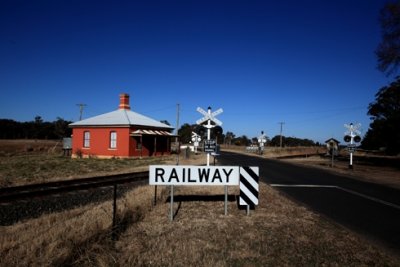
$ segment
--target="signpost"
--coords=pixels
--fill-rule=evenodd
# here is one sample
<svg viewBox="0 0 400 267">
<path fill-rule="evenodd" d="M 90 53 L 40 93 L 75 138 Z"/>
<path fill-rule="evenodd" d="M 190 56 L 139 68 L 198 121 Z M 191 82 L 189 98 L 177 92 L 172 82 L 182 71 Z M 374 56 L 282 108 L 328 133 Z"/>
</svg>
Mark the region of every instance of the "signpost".
<svg viewBox="0 0 400 267">
<path fill-rule="evenodd" d="M 203 110 L 202 108 L 198 107 L 197 110 L 200 113 L 205 116 L 195 122 L 199 125 L 204 125 L 204 126 L 207 130 L 207 141 L 205 142 L 209 142 L 211 138 L 211 129 L 217 125 L 222 125 L 222 122 L 215 118 L 215 117 L 223 112 L 221 108 L 213 112 L 211 112 L 211 107 L 208 107 L 208 111 Z M 216 151 L 211 151 L 211 147 L 209 150 L 211 152 L 207 152 L 207 166 L 209 166 L 210 162 L 210 153 Z M 207 124 L 203 123 L 207 122 Z M 210 123 L 213 122 L 214 124 Z"/>
<path fill-rule="evenodd" d="M 211 153 L 217 152 L 216 151 L 216 141 L 214 140 L 205 140 L 204 145 L 204 152 Z"/>
<path fill-rule="evenodd" d="M 219 185 L 239 185 L 239 166 L 186 166 L 182 165 L 178 166 L 172 165 L 173 166 L 159 165 L 151 165 L 149 169 L 149 184 L 152 185 L 208 185 L 214 186 Z"/>
<path fill-rule="evenodd" d="M 157 165 L 151 165 L 149 168 L 149 185 L 167 185 L 171 186 L 170 220 L 173 221 L 173 189 L 175 185 L 184 186 L 193 186 L 197 185 L 212 186 L 225 186 L 225 215 L 227 215 L 227 186 L 240 186 L 240 199 L 239 204 L 242 206 L 247 206 L 247 215 L 249 215 L 249 208 L 258 205 L 258 194 L 259 188 L 258 184 L 259 176 L 259 167 L 220 166 L 211 166 Z"/>
<path fill-rule="evenodd" d="M 352 169 L 353 169 L 353 152 L 354 154 L 356 148 L 356 144 L 354 143 L 357 143 L 361 141 L 361 137 L 360 136 L 361 132 L 358 130 L 361 126 L 361 124 L 359 123 L 355 125 L 352 123 L 348 124 L 344 124 L 344 127 L 348 129 L 345 133 L 344 140 L 347 142 L 351 142 L 348 144 L 348 148 L 347 148 L 350 154 L 350 159 L 349 168 Z"/>
<path fill-rule="evenodd" d="M 197 111 L 205 116 L 195 122 L 202 128 L 204 126 L 207 130 L 207 138 L 204 142 L 204 150 L 207 154 L 207 166 L 159 165 L 150 165 L 149 170 L 149 185 L 166 185 L 171 187 L 170 208 L 170 220 L 173 221 L 174 185 L 186 186 L 198 185 L 215 186 L 225 186 L 225 215 L 227 215 L 228 185 L 240 185 L 241 195 L 241 200 L 240 205 L 247 205 L 248 215 L 250 206 L 258 205 L 258 167 L 221 166 L 210 166 L 210 153 L 217 154 L 217 144 L 216 140 L 211 140 L 211 129 L 215 127 L 214 132 L 222 132 L 222 122 L 215 118 L 215 117 L 223 112 L 222 108 L 212 113 L 210 106 L 206 112 L 198 106 Z M 196 149 L 202 138 L 196 133 L 192 131 L 192 140 Z M 260 139 L 263 146 L 266 141 L 265 136 Z"/>
<path fill-rule="evenodd" d="M 194 151 L 196 155 L 197 153 L 197 149 L 199 145 L 199 143 L 201 140 L 201 139 L 200 135 L 196 134 L 198 133 L 192 132 L 192 141 L 194 145 Z"/>
<path fill-rule="evenodd" d="M 263 154 L 264 146 L 267 140 L 266 141 L 266 137 L 263 131 L 261 131 L 261 135 L 258 138 L 259 147 L 259 151 L 260 155 Z"/>
</svg>

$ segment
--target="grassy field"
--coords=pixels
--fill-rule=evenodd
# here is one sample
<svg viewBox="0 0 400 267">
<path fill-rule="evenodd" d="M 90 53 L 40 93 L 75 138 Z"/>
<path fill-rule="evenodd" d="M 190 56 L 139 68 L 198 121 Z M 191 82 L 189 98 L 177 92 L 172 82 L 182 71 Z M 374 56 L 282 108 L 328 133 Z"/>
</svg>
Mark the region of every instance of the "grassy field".
<svg viewBox="0 0 400 267">
<path fill-rule="evenodd" d="M 147 166 L 151 164 L 160 164 L 172 159 L 172 157 L 153 158 L 133 159 L 108 159 L 106 160 L 93 158 L 85 159 L 71 159 L 71 158 L 53 154 L 34 154 L 30 155 L 22 155 L 10 157 L 2 157 L 0 163 L 0 187 L 12 186 L 26 184 L 47 182 L 48 181 L 72 179 L 77 177 L 94 176 L 104 174 L 109 174 L 123 172 L 143 171 L 148 170 Z"/>
<path fill-rule="evenodd" d="M 69 210 L 45 215 L 9 226 L 0 226 L 0 266 L 400 266 L 400 257 L 386 250 L 382 247 L 335 224 L 282 196 L 279 192 L 265 184 L 260 183 L 260 205 L 246 217 L 246 211 L 238 209 L 236 199 L 239 192 L 237 187 L 229 187 L 230 201 L 228 205 L 228 215 L 224 216 L 223 187 L 174 187 L 176 201 L 174 208 L 176 215 L 172 223 L 169 219 L 169 187 L 158 187 L 157 206 L 153 207 L 154 187 L 147 185 L 131 190 L 118 200 L 118 221 L 117 228 L 112 228 L 112 202 L 108 201 L 98 204 L 92 204 Z M 58 153 L 48 152 L 41 153 L 21 152 L 16 155 L 1 157 L 0 177 L 14 177 L 7 184 L 31 182 L 56 179 L 55 177 L 67 177 L 71 179 L 76 176 L 92 175 L 97 173 L 122 172 L 145 168 L 150 164 L 160 164 L 160 159 L 125 160 L 71 159 L 62 157 Z M 186 160 L 181 159 L 181 164 L 189 164 L 204 163 L 204 156 L 200 155 Z M 162 159 L 163 163 L 174 164 L 174 156 Z"/>
<path fill-rule="evenodd" d="M 153 157 L 129 159 L 107 159 L 107 160 L 95 158 L 81 159 L 64 156 L 59 142 L 46 140 L 42 141 L 28 140 L 0 140 L 0 187 L 4 187 L 36 183 L 41 183 L 50 181 L 71 179 L 79 177 L 86 177 L 107 174 L 148 170 L 147 166 L 151 164 L 160 164 L 174 161 L 175 156 L 169 156 L 153 158 Z"/>
<path fill-rule="evenodd" d="M 153 207 L 151 203 L 154 193 L 154 188 L 150 186 L 143 186 L 127 193 L 118 203 L 118 229 L 112 229 L 112 202 L 107 202 L 97 205 L 89 205 L 77 209 L 51 214 L 6 227 L 1 227 L 0 242 L 1 266 L 400 266 L 400 260 L 362 238 L 332 223 L 287 199 L 265 184 L 260 185 L 260 205 L 247 216 L 245 211 L 238 209 L 235 201 L 230 201 L 228 207 L 228 215 L 224 216 L 224 203 L 216 198 L 223 195 L 223 188 L 215 187 L 178 187 L 175 191 L 175 198 L 181 197 L 182 201 L 175 203 L 174 210 L 176 214 L 174 221 L 169 222 L 168 188 L 158 188 L 158 205 Z M 237 188 L 229 188 L 230 197 L 238 194 Z M 202 201 L 190 198 L 198 195 L 204 196 Z M 116 238 L 112 238 L 113 230 Z"/>
</svg>

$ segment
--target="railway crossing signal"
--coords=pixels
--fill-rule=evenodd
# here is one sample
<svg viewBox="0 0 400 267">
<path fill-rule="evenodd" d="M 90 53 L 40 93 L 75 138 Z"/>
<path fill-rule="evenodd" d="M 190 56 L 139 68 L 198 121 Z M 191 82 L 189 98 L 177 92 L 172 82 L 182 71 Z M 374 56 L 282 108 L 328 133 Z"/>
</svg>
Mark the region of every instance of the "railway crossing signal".
<svg viewBox="0 0 400 267">
<path fill-rule="evenodd" d="M 210 143 L 211 133 L 211 129 L 217 126 L 217 127 L 222 125 L 222 122 L 215 118 L 215 117 L 223 112 L 221 108 L 213 112 L 211 112 L 211 107 L 208 107 L 208 110 L 206 111 L 199 107 L 198 106 L 197 111 L 200 113 L 205 116 L 195 122 L 199 125 L 200 125 L 204 126 L 207 130 L 207 143 Z M 208 152 L 207 155 L 207 166 L 209 166 L 210 160 L 210 152 Z M 207 122 L 207 124 L 204 123 Z M 222 132 L 222 127 L 221 130 Z"/>
<path fill-rule="evenodd" d="M 194 149 L 196 154 L 197 154 L 197 147 L 199 146 L 199 142 L 202 140 L 201 137 L 201 136 L 194 132 L 192 132 L 192 137 L 191 139 L 194 145 Z"/>
<path fill-rule="evenodd" d="M 348 124 L 344 124 L 344 127 L 348 129 L 347 130 L 345 133 L 344 140 L 346 142 L 350 142 L 347 148 L 350 154 L 350 159 L 349 168 L 352 169 L 353 169 L 353 152 L 354 154 L 356 148 L 356 144 L 354 143 L 359 143 L 361 140 L 360 134 L 361 134 L 360 130 L 358 130 L 361 126 L 361 124 L 359 123 L 355 125 L 352 123 Z"/>
<path fill-rule="evenodd" d="M 261 130 L 261 134 L 258 138 L 259 148 L 259 153 L 262 154 L 263 152 L 265 143 L 267 142 L 266 137 L 263 130 L 262 132 Z"/>
</svg>

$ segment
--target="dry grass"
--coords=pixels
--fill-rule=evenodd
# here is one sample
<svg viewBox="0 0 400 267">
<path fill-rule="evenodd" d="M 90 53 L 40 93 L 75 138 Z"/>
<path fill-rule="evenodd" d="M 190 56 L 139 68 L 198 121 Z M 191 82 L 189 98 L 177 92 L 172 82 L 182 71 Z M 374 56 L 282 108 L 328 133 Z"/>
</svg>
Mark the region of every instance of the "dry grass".
<svg viewBox="0 0 400 267">
<path fill-rule="evenodd" d="M 169 217 L 168 187 L 158 187 L 158 204 L 155 208 L 151 205 L 154 194 L 154 187 L 144 186 L 131 191 L 118 201 L 118 228 L 112 229 L 112 203 L 108 202 L 44 216 L 11 226 L 1 227 L 0 246 L 1 266 L 176 266 L 295 266 L 314 265 L 345 266 L 396 266 L 400 265 L 400 259 L 387 254 L 381 249 L 373 246 L 361 238 L 338 226 L 332 224 L 317 215 L 281 196 L 278 192 L 264 184 L 260 185 L 260 205 L 247 217 L 245 211 L 238 209 L 235 201 L 228 202 L 228 215 L 224 216 L 224 201 L 215 201 L 216 196 L 223 196 L 223 187 L 175 187 L 175 199 L 182 199 L 173 206 L 176 212 L 175 221 L 170 222 Z M 233 187 L 228 190 L 231 197 L 238 194 L 238 188 Z M 117 238 L 113 240 L 112 230 Z M 200 199 L 195 197 L 201 195 Z"/>
<path fill-rule="evenodd" d="M 148 165 L 153 165 L 166 163 L 171 164 L 176 164 L 176 155 L 157 157 L 136 158 L 122 159 L 100 159 L 96 158 L 78 159 L 74 159 L 63 155 L 60 148 L 52 150 L 61 144 L 56 141 L 48 141 L 44 140 L 40 141 L 30 140 L 0 140 L 0 187 L 5 187 L 28 184 L 88 177 L 100 175 L 140 171 L 144 171 L 148 170 Z M 190 164 L 194 161 L 200 164 L 205 164 L 205 160 L 200 159 L 205 157 L 201 155 L 190 155 L 189 159 L 180 158 L 181 164 Z M 31 151 L 26 150 L 27 147 L 35 149 Z"/>
<path fill-rule="evenodd" d="M 377 167 L 370 164 L 366 164 L 362 162 L 358 162 L 356 159 L 353 163 L 353 169 L 349 169 L 349 161 L 339 161 L 335 159 L 333 165 L 331 160 L 329 157 L 325 158 L 314 156 L 313 157 L 290 159 L 284 159 L 283 161 L 291 162 L 291 163 L 309 166 L 316 168 L 320 168 L 329 171 L 341 174 L 352 177 L 354 179 L 362 180 L 384 185 L 391 187 L 400 189 L 400 172 L 398 167 L 382 166 Z"/>
<path fill-rule="evenodd" d="M 272 147 L 266 146 L 264 149 L 262 157 L 269 158 L 273 158 L 285 156 L 307 155 L 308 154 L 310 155 L 322 153 L 326 153 L 326 147 L 290 147 L 278 148 L 280 147 Z M 225 145 L 221 145 L 221 149 L 225 151 L 230 151 L 238 153 L 243 153 L 248 155 L 259 156 L 256 149 L 254 152 L 247 152 L 246 147 L 242 146 L 238 146 L 232 145 L 229 146 Z"/>
<path fill-rule="evenodd" d="M 153 158 L 153 157 L 138 159 L 99 159 L 95 158 L 83 159 L 72 159 L 69 157 L 64 157 L 59 155 L 49 154 L 35 154 L 33 155 L 24 155 L 9 157 L 2 157 L 0 163 L 0 187 L 12 186 L 35 183 L 39 183 L 57 180 L 62 180 L 73 179 L 79 177 L 84 177 L 124 172 L 143 171 L 148 169 L 148 164 L 159 164 L 172 159 L 172 157 L 161 157 Z"/>
<path fill-rule="evenodd" d="M 0 157 L 6 157 L 18 155 L 34 154 L 41 153 L 62 153 L 62 141 L 58 140 L 43 140 L 21 139 L 10 140 L 4 139 L 0 139 Z"/>
<path fill-rule="evenodd" d="M 224 215 L 223 187 L 175 187 L 175 221 L 169 222 L 169 187 L 158 187 L 158 205 L 153 208 L 154 186 L 144 186 L 131 190 L 118 200 L 117 227 L 112 227 L 112 202 L 108 201 L 100 204 L 92 204 L 71 210 L 46 215 L 9 226 L 0 226 L 0 266 L 311 266 L 400 266 L 400 258 L 339 226 L 333 224 L 316 214 L 282 196 L 279 192 L 265 184 L 260 183 L 260 205 L 247 217 L 245 210 L 238 210 L 235 198 L 239 193 L 237 187 L 229 187 L 229 196 L 234 199 L 228 203 L 228 216 Z M 77 169 L 93 159 L 87 159 L 83 162 L 65 159 L 78 164 L 70 167 L 80 172 L 86 170 L 88 174 L 108 172 L 118 172 L 140 168 L 132 161 L 95 160 L 82 169 Z M 37 172 L 36 179 L 54 179 L 58 164 L 54 164 L 51 168 L 43 168 Z M 180 164 L 204 164 L 204 154 L 187 159 L 180 159 Z M 175 156 L 164 159 L 166 164 L 175 164 Z M 58 171 L 64 177 L 73 175 L 62 169 Z M 15 170 L 21 167 L 26 158 L 11 168 Z M 143 165 L 156 164 L 149 161 L 140 161 Z M 26 168 L 27 172 L 34 170 L 33 164 Z M 47 155 L 45 159 L 50 161 L 54 155 Z M 101 167 L 93 167 L 97 164 L 106 164 Z"/>
</svg>

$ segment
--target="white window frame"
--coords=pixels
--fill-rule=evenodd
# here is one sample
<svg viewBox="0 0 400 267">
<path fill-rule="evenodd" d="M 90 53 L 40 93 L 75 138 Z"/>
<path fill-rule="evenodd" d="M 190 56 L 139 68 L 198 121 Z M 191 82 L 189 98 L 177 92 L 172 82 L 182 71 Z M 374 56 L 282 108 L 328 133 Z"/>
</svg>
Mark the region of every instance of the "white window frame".
<svg viewBox="0 0 400 267">
<path fill-rule="evenodd" d="M 90 146 L 90 131 L 84 131 L 84 138 L 83 147 L 85 148 L 89 148 Z"/>
<path fill-rule="evenodd" d="M 111 131 L 110 134 L 110 140 L 109 145 L 110 149 L 116 149 L 117 147 L 117 132 L 115 131 Z"/>
</svg>

